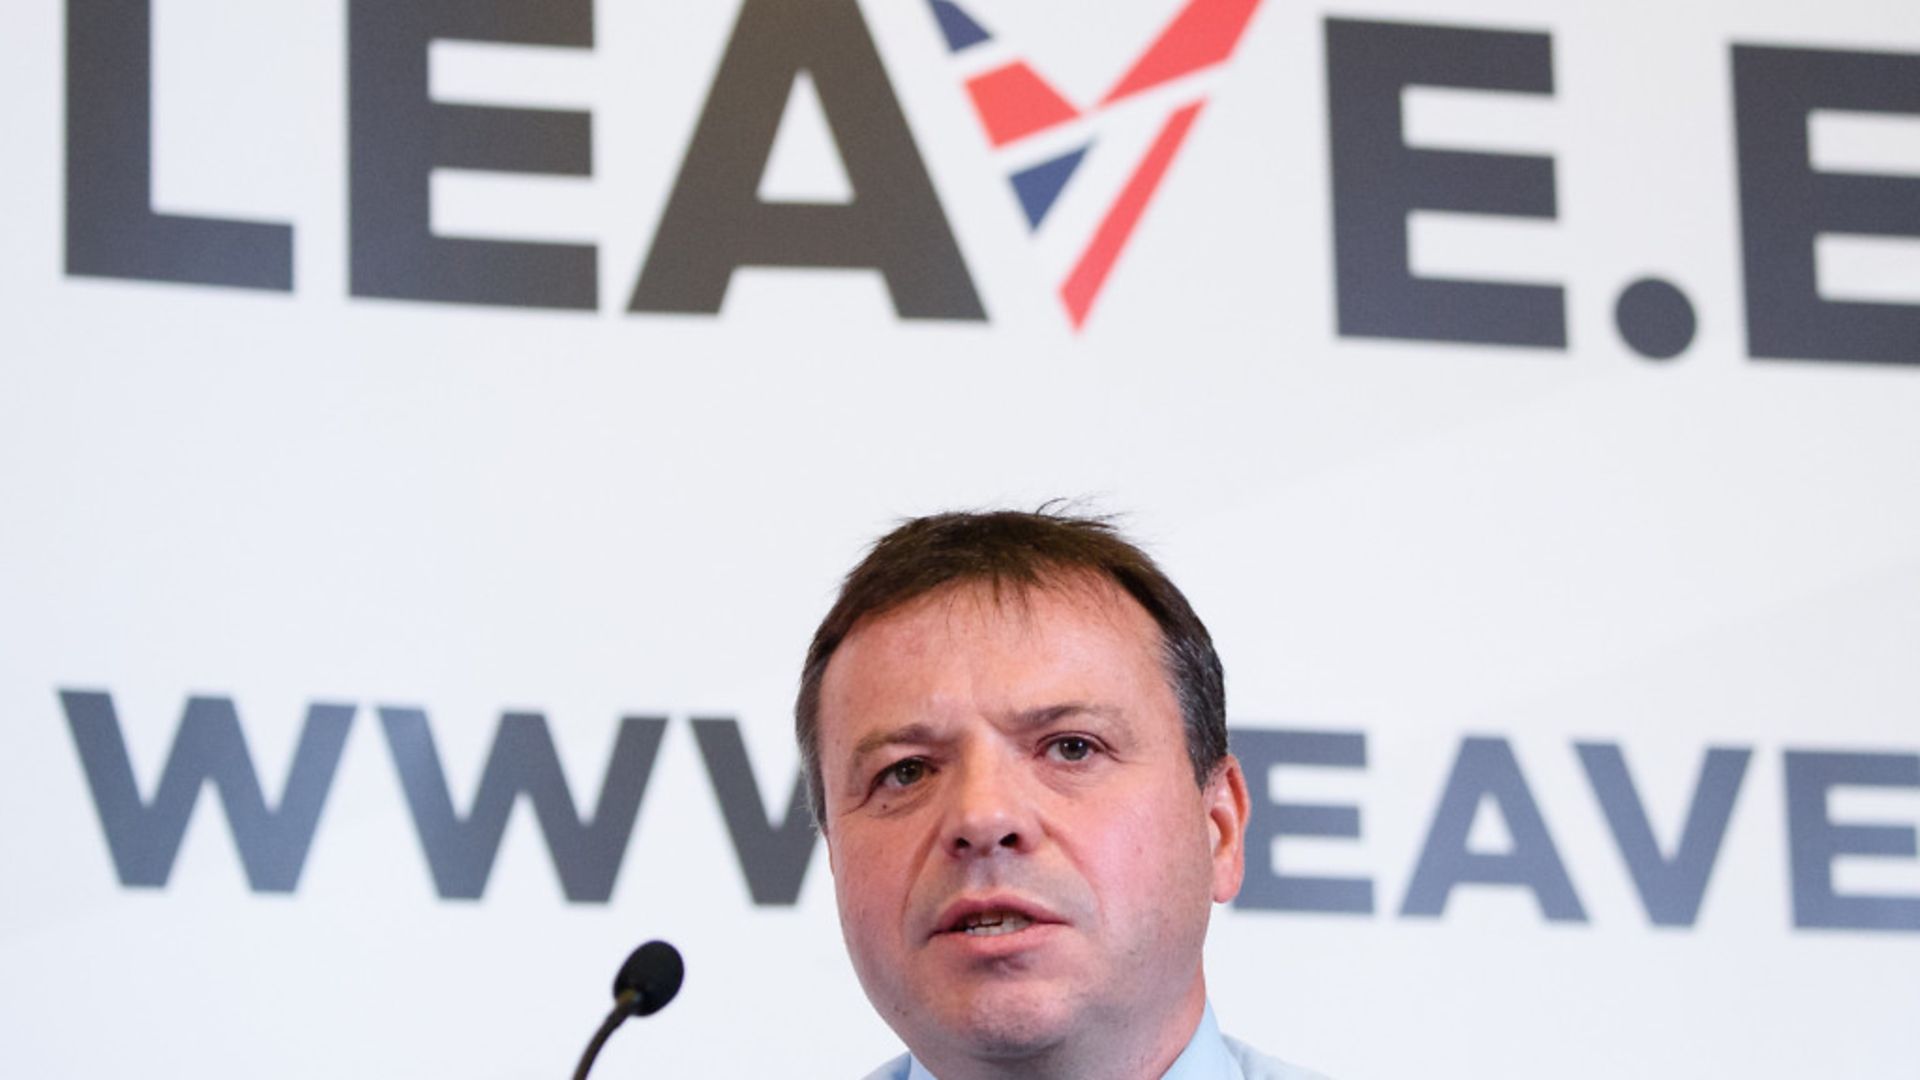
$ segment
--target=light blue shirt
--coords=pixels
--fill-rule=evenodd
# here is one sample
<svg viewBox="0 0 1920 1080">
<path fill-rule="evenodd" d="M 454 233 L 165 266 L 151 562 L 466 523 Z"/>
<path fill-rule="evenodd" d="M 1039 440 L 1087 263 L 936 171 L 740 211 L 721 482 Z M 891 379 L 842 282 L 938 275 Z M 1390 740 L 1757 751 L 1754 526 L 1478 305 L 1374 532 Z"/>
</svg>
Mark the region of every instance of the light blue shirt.
<svg viewBox="0 0 1920 1080">
<path fill-rule="evenodd" d="M 1209 1002 L 1193 1037 L 1160 1080 L 1327 1080 L 1322 1076 L 1264 1055 L 1241 1042 L 1221 1034 Z M 865 1080 L 938 1080 L 912 1054 L 904 1054 L 871 1073 Z"/>
</svg>

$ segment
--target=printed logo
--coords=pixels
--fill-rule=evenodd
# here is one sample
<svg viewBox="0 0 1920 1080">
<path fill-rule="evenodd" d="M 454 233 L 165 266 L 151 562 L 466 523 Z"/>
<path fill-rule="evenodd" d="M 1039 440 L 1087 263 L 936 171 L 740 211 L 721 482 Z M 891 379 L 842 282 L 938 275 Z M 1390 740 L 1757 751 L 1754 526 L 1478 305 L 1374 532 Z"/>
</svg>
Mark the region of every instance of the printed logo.
<svg viewBox="0 0 1920 1080">
<path fill-rule="evenodd" d="M 1009 43 L 975 15 L 988 6 L 986 0 L 928 0 L 987 139 L 1004 168 L 1049 275 L 1060 282 L 1057 293 L 1076 331 L 1084 326 L 1119 257 L 1206 102 L 1208 75 L 1232 55 L 1260 0 L 1188 0 L 1114 83 L 1090 104 L 1079 104 L 1024 56 L 1025 50 Z"/>
</svg>

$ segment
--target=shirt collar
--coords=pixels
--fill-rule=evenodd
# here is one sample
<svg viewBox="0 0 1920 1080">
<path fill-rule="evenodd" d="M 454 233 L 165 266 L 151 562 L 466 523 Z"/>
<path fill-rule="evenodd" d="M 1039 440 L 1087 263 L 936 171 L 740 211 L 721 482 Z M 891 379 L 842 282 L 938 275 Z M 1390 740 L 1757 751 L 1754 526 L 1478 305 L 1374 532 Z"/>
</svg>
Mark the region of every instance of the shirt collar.
<svg viewBox="0 0 1920 1080">
<path fill-rule="evenodd" d="M 1209 1002 L 1191 1039 L 1160 1080 L 1244 1080 L 1242 1070 L 1225 1045 Z M 937 1080 L 934 1076 L 911 1054 L 906 1080 Z"/>
</svg>

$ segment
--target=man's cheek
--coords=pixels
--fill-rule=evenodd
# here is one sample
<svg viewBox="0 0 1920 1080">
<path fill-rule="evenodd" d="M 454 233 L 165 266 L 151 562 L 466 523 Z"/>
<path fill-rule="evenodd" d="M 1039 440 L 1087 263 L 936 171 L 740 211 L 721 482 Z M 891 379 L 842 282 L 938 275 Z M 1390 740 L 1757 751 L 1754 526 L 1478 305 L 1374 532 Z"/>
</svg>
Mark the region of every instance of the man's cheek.
<svg viewBox="0 0 1920 1080">
<path fill-rule="evenodd" d="M 897 908 L 896 898 L 887 890 L 891 875 L 872 873 L 869 866 L 864 872 L 837 877 L 836 882 L 840 887 L 840 905 L 842 922 L 849 944 L 867 947 L 886 941 L 898 934 L 898 927 L 891 924 L 898 919 L 892 914 Z"/>
</svg>

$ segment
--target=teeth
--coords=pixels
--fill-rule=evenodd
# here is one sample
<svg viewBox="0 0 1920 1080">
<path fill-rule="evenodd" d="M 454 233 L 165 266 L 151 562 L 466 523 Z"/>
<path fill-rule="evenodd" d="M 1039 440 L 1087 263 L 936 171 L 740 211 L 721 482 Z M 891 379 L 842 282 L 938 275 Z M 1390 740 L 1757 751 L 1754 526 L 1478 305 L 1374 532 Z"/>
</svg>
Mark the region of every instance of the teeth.
<svg viewBox="0 0 1920 1080">
<path fill-rule="evenodd" d="M 1032 919 L 1020 914 L 1011 912 L 988 912 L 974 915 L 963 920 L 960 929 L 964 933 L 975 936 L 989 936 L 1013 933 L 1032 925 Z"/>
</svg>

